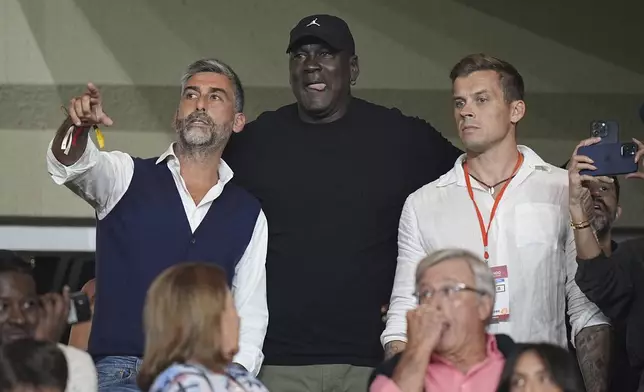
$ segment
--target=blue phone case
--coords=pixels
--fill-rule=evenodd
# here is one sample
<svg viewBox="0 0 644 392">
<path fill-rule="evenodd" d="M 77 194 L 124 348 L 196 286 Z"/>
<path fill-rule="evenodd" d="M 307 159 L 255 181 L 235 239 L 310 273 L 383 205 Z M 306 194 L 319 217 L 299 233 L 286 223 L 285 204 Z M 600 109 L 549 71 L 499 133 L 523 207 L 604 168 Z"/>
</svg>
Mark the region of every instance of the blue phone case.
<svg viewBox="0 0 644 392">
<path fill-rule="evenodd" d="M 584 175 L 599 176 L 609 176 L 627 174 L 636 172 L 638 168 L 637 162 L 634 161 L 634 154 L 622 154 L 623 147 L 633 143 L 611 143 L 609 144 L 597 144 L 589 146 L 580 147 L 578 151 L 578 155 L 585 155 L 592 159 L 597 170 L 581 170 L 580 174 Z"/>
<path fill-rule="evenodd" d="M 590 123 L 590 137 L 595 137 L 600 136 L 601 140 L 596 144 L 606 144 L 619 143 L 619 125 L 617 121 L 609 120 L 596 120 Z M 596 128 L 598 127 L 597 124 L 601 124 L 602 122 L 605 126 L 606 135 L 600 135 Z"/>
</svg>

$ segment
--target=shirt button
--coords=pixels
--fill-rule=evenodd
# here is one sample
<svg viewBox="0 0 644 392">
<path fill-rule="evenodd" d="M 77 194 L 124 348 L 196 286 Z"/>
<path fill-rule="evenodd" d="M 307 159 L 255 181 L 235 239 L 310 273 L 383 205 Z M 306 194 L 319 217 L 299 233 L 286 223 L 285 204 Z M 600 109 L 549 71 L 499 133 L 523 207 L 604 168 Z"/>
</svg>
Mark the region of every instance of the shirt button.
<svg viewBox="0 0 644 392">
<path fill-rule="evenodd" d="M 191 241 L 192 244 L 195 244 L 196 243 L 196 239 L 194 238 L 192 238 Z"/>
</svg>

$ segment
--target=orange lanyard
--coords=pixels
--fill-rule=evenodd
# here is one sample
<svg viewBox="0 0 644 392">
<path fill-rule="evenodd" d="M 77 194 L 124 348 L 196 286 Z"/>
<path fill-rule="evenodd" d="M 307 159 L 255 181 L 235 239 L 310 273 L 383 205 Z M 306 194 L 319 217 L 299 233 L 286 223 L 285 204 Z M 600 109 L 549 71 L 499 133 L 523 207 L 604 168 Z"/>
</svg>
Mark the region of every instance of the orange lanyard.
<svg viewBox="0 0 644 392">
<path fill-rule="evenodd" d="M 489 257 L 488 248 L 488 236 L 497 208 L 502 197 L 512 178 L 516 175 L 522 164 L 524 159 L 523 155 L 519 152 L 519 157 L 512 174 L 510 178 L 503 186 L 495 199 L 492 210 L 491 211 L 487 229 L 484 222 L 483 217 L 475 200 L 470 178 L 467 161 L 463 162 L 463 167 L 468 193 L 473 203 L 479 221 L 483 244 L 484 246 L 484 256 L 486 263 Z"/>
</svg>

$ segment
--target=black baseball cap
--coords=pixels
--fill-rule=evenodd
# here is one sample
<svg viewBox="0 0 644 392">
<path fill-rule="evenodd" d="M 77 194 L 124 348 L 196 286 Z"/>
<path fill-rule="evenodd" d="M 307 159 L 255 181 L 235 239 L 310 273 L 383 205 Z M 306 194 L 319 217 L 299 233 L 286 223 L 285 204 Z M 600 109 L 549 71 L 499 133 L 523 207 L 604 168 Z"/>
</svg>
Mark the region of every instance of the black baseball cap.
<svg viewBox="0 0 644 392">
<path fill-rule="evenodd" d="M 286 52 L 289 53 L 297 42 L 306 37 L 315 37 L 325 42 L 333 48 L 342 51 L 347 51 L 354 55 L 355 51 L 355 45 L 353 37 L 347 23 L 339 17 L 325 14 L 318 14 L 306 17 L 299 21 L 297 25 L 291 30 L 289 43 Z"/>
</svg>

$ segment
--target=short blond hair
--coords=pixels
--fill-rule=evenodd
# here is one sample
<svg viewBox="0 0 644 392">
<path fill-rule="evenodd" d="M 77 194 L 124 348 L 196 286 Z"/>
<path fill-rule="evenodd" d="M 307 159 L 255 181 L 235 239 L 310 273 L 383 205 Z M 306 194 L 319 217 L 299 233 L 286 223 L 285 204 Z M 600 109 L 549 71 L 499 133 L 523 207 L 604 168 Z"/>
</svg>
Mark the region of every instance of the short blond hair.
<svg viewBox="0 0 644 392">
<path fill-rule="evenodd" d="M 217 369 L 225 367 L 227 362 L 223 356 L 220 330 L 222 323 L 222 315 L 225 310 L 227 297 L 229 290 L 224 270 L 213 264 L 199 263 L 181 263 L 167 269 L 154 280 L 147 293 L 143 314 L 145 335 L 145 346 L 143 362 L 137 381 L 140 388 L 146 391 L 150 388 L 156 377 L 173 363 L 184 363 L 188 361 L 195 361 L 209 369 Z"/>
</svg>

